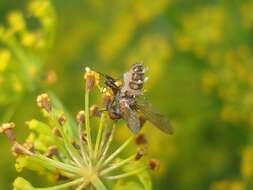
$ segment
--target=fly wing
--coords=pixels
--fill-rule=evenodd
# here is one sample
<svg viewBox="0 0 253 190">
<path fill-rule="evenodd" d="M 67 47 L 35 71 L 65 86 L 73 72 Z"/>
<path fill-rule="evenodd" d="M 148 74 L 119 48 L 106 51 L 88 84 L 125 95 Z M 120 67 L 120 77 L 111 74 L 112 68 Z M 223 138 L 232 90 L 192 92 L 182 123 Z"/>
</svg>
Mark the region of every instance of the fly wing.
<svg viewBox="0 0 253 190">
<path fill-rule="evenodd" d="M 162 114 L 157 111 L 153 107 L 150 103 L 147 102 L 142 100 L 141 102 L 140 99 L 137 103 L 137 109 L 140 113 L 141 114 L 148 120 L 156 127 L 162 131 L 168 134 L 173 134 L 173 129 L 166 117 Z"/>
<path fill-rule="evenodd" d="M 127 122 L 127 125 L 130 130 L 134 133 L 135 133 L 135 134 L 139 132 L 141 127 L 140 126 L 140 121 L 138 117 L 137 116 L 136 112 L 134 112 L 126 102 L 121 102 L 120 105 L 121 112 L 123 117 Z"/>
</svg>

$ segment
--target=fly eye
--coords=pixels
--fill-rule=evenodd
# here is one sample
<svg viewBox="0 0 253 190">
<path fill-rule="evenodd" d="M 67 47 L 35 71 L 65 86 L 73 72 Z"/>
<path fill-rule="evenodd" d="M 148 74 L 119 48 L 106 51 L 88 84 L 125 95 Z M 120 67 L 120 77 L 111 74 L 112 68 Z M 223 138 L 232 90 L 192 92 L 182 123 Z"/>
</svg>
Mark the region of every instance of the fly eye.
<svg viewBox="0 0 253 190">
<path fill-rule="evenodd" d="M 145 77 L 144 74 L 145 73 L 133 73 L 132 76 L 132 80 L 136 81 L 140 80 L 143 81 Z"/>
<path fill-rule="evenodd" d="M 143 72 L 144 68 L 143 65 L 139 64 L 136 64 L 133 68 L 134 72 Z"/>
</svg>

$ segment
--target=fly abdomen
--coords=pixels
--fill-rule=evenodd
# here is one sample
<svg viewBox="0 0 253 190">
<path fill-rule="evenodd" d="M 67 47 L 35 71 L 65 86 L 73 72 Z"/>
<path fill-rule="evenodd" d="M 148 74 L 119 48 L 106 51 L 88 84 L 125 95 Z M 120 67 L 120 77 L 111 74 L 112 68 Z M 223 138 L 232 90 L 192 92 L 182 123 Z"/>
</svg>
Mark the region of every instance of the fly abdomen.
<svg viewBox="0 0 253 190">
<path fill-rule="evenodd" d="M 134 64 L 128 72 L 124 73 L 124 84 L 122 88 L 121 89 L 121 96 L 128 96 L 126 97 L 134 96 L 138 96 L 142 95 L 142 89 L 144 85 L 145 79 L 146 81 L 145 72 L 146 70 L 142 62 Z"/>
<path fill-rule="evenodd" d="M 144 87 L 143 86 L 144 81 L 138 80 L 140 81 L 131 81 L 129 84 L 130 88 L 133 90 L 140 90 Z"/>
<path fill-rule="evenodd" d="M 132 80 L 137 81 L 139 80 L 144 81 L 145 77 L 145 76 L 144 72 L 134 72 L 132 75 Z"/>
</svg>

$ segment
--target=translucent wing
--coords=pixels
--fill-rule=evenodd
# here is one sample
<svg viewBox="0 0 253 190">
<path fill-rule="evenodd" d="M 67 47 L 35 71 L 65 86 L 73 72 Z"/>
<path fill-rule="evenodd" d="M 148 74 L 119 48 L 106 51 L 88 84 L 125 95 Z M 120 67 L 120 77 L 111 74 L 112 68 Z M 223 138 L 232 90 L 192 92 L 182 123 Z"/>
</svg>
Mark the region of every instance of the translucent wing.
<svg viewBox="0 0 253 190">
<path fill-rule="evenodd" d="M 149 103 L 143 100 L 140 100 L 140 98 L 137 102 L 137 110 L 148 120 L 156 127 L 160 129 L 162 131 L 168 134 L 173 134 L 173 129 L 169 122 L 164 115 L 155 110 L 152 105 Z"/>
<path fill-rule="evenodd" d="M 140 121 L 138 117 L 137 116 L 136 112 L 134 112 L 126 102 L 121 102 L 120 104 L 120 108 L 123 118 L 127 121 L 127 125 L 130 130 L 134 133 L 138 133 L 139 132 L 141 127 L 140 126 Z"/>
</svg>

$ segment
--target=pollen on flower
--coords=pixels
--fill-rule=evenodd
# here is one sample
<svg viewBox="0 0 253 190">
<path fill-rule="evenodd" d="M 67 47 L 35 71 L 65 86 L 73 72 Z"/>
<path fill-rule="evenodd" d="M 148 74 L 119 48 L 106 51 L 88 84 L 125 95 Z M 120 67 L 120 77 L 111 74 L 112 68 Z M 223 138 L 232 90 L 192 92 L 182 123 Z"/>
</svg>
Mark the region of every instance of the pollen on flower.
<svg viewBox="0 0 253 190">
<path fill-rule="evenodd" d="M 86 80 L 86 87 L 88 90 L 92 90 L 94 87 L 94 86 L 99 84 L 100 76 L 98 73 L 92 70 L 88 67 L 85 68 L 86 71 L 84 75 L 84 79 Z"/>
<path fill-rule="evenodd" d="M 147 148 L 145 147 L 140 147 L 139 149 L 138 147 L 137 153 L 135 157 L 135 160 L 139 160 L 143 157 L 147 150 Z"/>
<path fill-rule="evenodd" d="M 0 133 L 4 133 L 12 144 L 13 143 L 16 141 L 16 137 L 12 130 L 14 127 L 15 129 L 15 125 L 12 121 L 11 123 L 5 123 L 0 126 Z"/>
<path fill-rule="evenodd" d="M 83 124 L 85 121 L 85 113 L 82 109 L 81 112 L 80 110 L 76 116 L 76 120 L 78 124 Z"/>
<path fill-rule="evenodd" d="M 121 80 L 117 80 L 115 83 L 116 86 L 121 87 L 123 84 Z"/>
<path fill-rule="evenodd" d="M 10 123 L 5 123 L 1 125 L 0 129 L 0 133 L 3 133 L 10 129 L 11 129 L 15 128 L 15 124 L 12 122 Z"/>
<path fill-rule="evenodd" d="M 97 105 L 92 105 L 90 108 L 91 117 L 92 116 L 100 117 L 101 116 L 101 112 L 98 107 Z"/>
<path fill-rule="evenodd" d="M 62 126 L 64 125 L 67 119 L 66 118 L 64 115 L 65 114 L 61 114 L 58 119 L 58 123 Z"/>
<path fill-rule="evenodd" d="M 58 137 L 62 137 L 60 132 L 58 128 L 54 127 L 52 130 L 53 135 L 57 136 Z"/>
<path fill-rule="evenodd" d="M 112 101 L 113 97 L 113 91 L 112 90 L 108 88 L 104 88 L 102 92 L 103 96 L 103 103 L 105 107 Z"/>
<path fill-rule="evenodd" d="M 52 157 L 52 156 L 57 154 L 58 153 L 58 149 L 57 146 L 53 145 L 51 146 L 50 146 L 45 154 L 46 157 Z"/>
<path fill-rule="evenodd" d="M 44 93 L 40 95 L 37 97 L 37 104 L 39 107 L 44 109 L 48 112 L 52 111 L 51 110 L 50 98 L 49 98 L 48 94 Z"/>
</svg>

